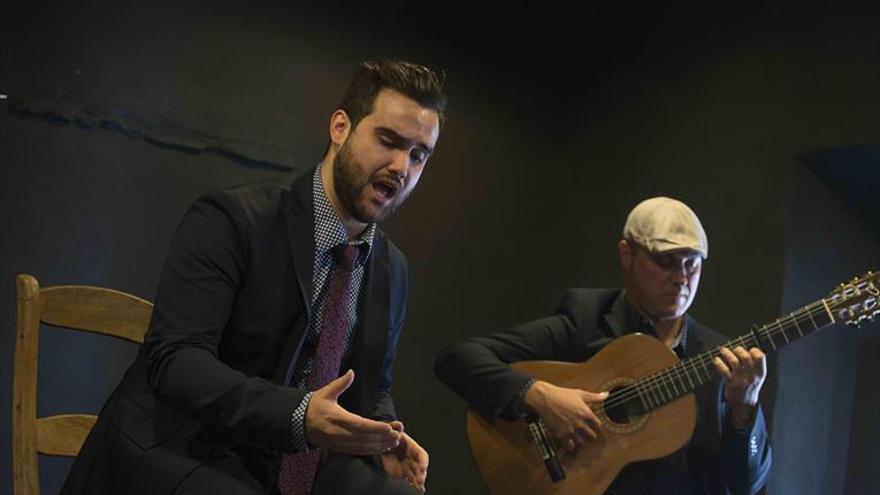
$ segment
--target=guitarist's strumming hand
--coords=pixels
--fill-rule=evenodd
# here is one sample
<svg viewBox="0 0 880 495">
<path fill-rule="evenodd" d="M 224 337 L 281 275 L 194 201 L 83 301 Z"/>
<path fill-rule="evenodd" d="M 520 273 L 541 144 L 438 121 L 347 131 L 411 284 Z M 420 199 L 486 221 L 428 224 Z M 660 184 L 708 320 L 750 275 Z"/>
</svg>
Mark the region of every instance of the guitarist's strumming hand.
<svg viewBox="0 0 880 495">
<path fill-rule="evenodd" d="M 576 389 L 560 387 L 539 380 L 534 383 L 525 394 L 524 401 L 526 408 L 540 416 L 552 437 L 571 450 L 575 449 L 589 440 L 595 440 L 598 436 L 602 423 L 588 404 L 603 400 L 608 396 L 607 392 L 597 393 Z"/>
<path fill-rule="evenodd" d="M 744 429 L 748 427 L 758 402 L 759 393 L 767 374 L 766 355 L 759 349 L 753 347 L 747 351 L 742 346 L 738 346 L 732 350 L 721 346 L 720 357 L 714 358 L 713 363 L 724 380 L 724 398 L 730 408 L 731 420 L 735 428 Z"/>
</svg>

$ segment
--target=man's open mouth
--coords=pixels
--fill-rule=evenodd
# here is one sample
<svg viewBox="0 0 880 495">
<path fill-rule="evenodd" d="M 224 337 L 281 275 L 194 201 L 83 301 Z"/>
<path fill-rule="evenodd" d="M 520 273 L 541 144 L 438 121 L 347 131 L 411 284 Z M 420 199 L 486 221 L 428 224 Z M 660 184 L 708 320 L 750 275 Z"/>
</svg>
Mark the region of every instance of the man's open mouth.
<svg viewBox="0 0 880 495">
<path fill-rule="evenodd" d="M 396 183 L 386 180 L 380 180 L 372 183 L 373 188 L 377 192 L 379 196 L 385 199 L 390 199 L 394 197 L 398 191 L 400 186 Z"/>
</svg>

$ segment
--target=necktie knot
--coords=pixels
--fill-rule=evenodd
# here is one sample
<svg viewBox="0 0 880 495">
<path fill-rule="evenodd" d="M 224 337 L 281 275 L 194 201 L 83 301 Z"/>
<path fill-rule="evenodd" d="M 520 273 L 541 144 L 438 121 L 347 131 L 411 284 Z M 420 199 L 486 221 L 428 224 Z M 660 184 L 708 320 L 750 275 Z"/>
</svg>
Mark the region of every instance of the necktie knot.
<svg viewBox="0 0 880 495">
<path fill-rule="evenodd" d="M 332 249 L 332 255 L 338 267 L 349 272 L 353 270 L 360 254 L 360 250 L 358 245 L 346 244 L 339 244 Z"/>
</svg>

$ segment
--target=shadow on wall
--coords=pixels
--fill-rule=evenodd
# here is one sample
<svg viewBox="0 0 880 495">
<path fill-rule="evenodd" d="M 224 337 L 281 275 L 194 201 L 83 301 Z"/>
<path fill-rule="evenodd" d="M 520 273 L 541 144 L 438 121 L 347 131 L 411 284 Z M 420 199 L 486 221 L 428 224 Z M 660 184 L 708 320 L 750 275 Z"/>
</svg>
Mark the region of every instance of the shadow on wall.
<svg viewBox="0 0 880 495">
<path fill-rule="evenodd" d="M 858 331 L 839 324 L 793 345 L 779 354 L 771 436 L 774 446 L 774 471 L 785 475 L 770 477 L 767 494 L 859 494 L 880 492 L 880 426 L 877 421 L 880 399 L 873 391 L 875 378 L 880 372 L 880 321 L 864 324 Z M 796 170 L 788 235 L 783 311 L 789 311 L 808 301 L 827 294 L 835 284 L 847 281 L 870 270 L 880 271 L 880 202 L 875 191 L 880 181 L 880 145 L 816 151 L 803 156 Z"/>
</svg>

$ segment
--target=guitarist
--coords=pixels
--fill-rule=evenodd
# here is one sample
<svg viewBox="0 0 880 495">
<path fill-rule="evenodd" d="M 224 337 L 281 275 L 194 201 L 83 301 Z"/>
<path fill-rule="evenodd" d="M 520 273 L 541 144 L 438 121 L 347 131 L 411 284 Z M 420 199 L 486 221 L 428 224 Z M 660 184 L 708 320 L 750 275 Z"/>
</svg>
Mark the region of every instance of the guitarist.
<svg viewBox="0 0 880 495">
<path fill-rule="evenodd" d="M 707 237 L 695 213 L 681 201 L 659 196 L 639 203 L 628 216 L 618 248 L 624 289 L 568 289 L 555 314 L 492 335 L 472 338 L 442 350 L 434 368 L 439 378 L 481 412 L 513 420 L 533 413 L 541 418 L 557 443 L 572 450 L 597 438 L 604 426 L 587 403 L 605 399 L 606 393 L 558 387 L 508 367 L 508 363 L 529 360 L 586 361 L 612 340 L 627 333 L 638 332 L 659 338 L 683 360 L 726 343 L 728 339 L 686 315 L 697 291 L 702 265 L 708 254 Z M 696 389 L 698 414 L 694 435 L 684 448 L 666 457 L 627 464 L 605 493 L 617 495 L 674 494 L 754 494 L 765 484 L 771 464 L 771 451 L 758 398 L 767 371 L 765 355 L 759 348 L 724 348 L 714 363 L 720 375 L 712 384 Z"/>
</svg>

